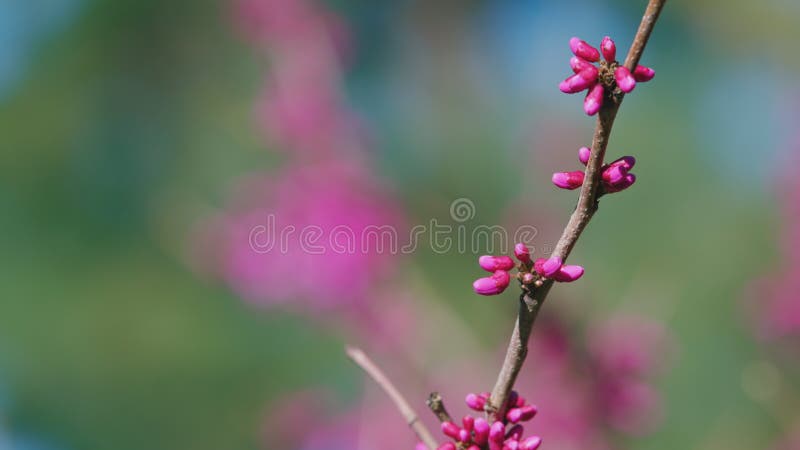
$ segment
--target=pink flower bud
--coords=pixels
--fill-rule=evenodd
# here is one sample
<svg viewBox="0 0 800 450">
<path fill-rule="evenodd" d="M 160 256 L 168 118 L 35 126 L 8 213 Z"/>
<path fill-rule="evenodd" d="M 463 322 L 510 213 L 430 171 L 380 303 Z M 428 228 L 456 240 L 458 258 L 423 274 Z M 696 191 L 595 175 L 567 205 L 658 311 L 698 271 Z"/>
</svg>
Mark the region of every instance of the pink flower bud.
<svg viewBox="0 0 800 450">
<path fill-rule="evenodd" d="M 479 446 L 474 444 L 467 447 L 467 450 L 481 450 Z"/>
<path fill-rule="evenodd" d="M 537 414 L 538 410 L 536 406 L 532 405 L 525 405 L 520 407 L 521 412 L 520 421 L 526 421 L 530 420 Z M 564 266 L 567 267 L 572 267 L 570 266 Z"/>
<path fill-rule="evenodd" d="M 598 70 L 593 66 L 591 66 L 576 74 L 569 77 L 560 83 L 559 88 L 562 92 L 570 94 L 580 92 L 588 88 L 597 83 L 597 78 Z"/>
<path fill-rule="evenodd" d="M 570 39 L 569 43 L 571 51 L 577 56 L 583 59 L 591 62 L 595 62 L 599 61 L 600 57 L 599 51 L 590 45 L 586 42 L 576 37 Z"/>
<path fill-rule="evenodd" d="M 542 269 L 542 275 L 546 277 L 550 277 L 556 274 L 559 270 L 562 267 L 563 263 L 560 257 L 554 256 L 544 261 L 541 267 Z"/>
<path fill-rule="evenodd" d="M 470 440 L 471 436 L 470 432 L 464 429 L 460 429 L 458 435 L 458 440 L 463 443 L 468 443 Z"/>
<path fill-rule="evenodd" d="M 504 450 L 519 450 L 519 444 L 518 440 L 510 439 L 505 442 L 503 449 Z"/>
<path fill-rule="evenodd" d="M 542 444 L 542 439 L 538 436 L 532 436 L 525 439 L 520 443 L 519 450 L 535 450 Z"/>
<path fill-rule="evenodd" d="M 591 155 L 591 149 L 588 147 L 581 147 L 578 151 L 578 158 L 580 162 L 584 165 L 587 165 Z"/>
<path fill-rule="evenodd" d="M 636 81 L 633 76 L 627 68 L 623 66 L 619 66 L 614 72 L 614 76 L 616 80 L 617 84 L 622 91 L 626 93 L 633 91 L 636 85 Z"/>
<path fill-rule="evenodd" d="M 474 426 L 474 439 L 475 443 L 481 446 L 485 445 L 488 441 L 490 431 L 490 427 L 487 421 L 483 418 L 476 418 Z"/>
<path fill-rule="evenodd" d="M 507 401 L 507 405 L 511 406 L 515 406 L 518 400 L 519 396 L 518 392 L 516 390 L 512 390 L 509 394 L 509 395 L 506 401 Z"/>
<path fill-rule="evenodd" d="M 506 416 L 507 421 L 511 422 L 512 423 L 516 423 L 520 421 L 522 416 L 522 412 L 521 408 L 512 408 L 507 411 Z"/>
<path fill-rule="evenodd" d="M 456 450 L 457 448 L 455 444 L 451 442 L 447 442 L 439 446 L 437 450 Z"/>
<path fill-rule="evenodd" d="M 473 284 L 474 291 L 479 294 L 488 296 L 502 293 L 508 286 L 510 282 L 510 277 L 507 271 L 502 270 L 498 270 L 491 276 L 478 279 Z"/>
<path fill-rule="evenodd" d="M 622 167 L 626 172 L 633 168 L 635 166 L 636 160 L 633 156 L 624 156 L 619 158 L 611 163 L 610 162 L 609 167 L 618 166 Z"/>
<path fill-rule="evenodd" d="M 538 274 L 543 276 L 544 274 L 543 264 L 547 261 L 545 258 L 539 258 L 535 260 L 533 267 L 534 269 Z"/>
<path fill-rule="evenodd" d="M 601 41 L 600 49 L 606 61 L 611 62 L 616 61 L 616 46 L 613 40 L 610 37 L 606 36 Z"/>
<path fill-rule="evenodd" d="M 475 417 L 469 415 L 465 415 L 462 420 L 463 429 L 467 430 L 468 432 L 472 432 L 474 428 Z"/>
<path fill-rule="evenodd" d="M 597 113 L 601 107 L 603 103 L 604 89 L 602 84 L 598 83 L 593 86 L 587 95 L 584 101 L 584 110 L 587 115 L 593 115 Z"/>
<path fill-rule="evenodd" d="M 604 182 L 609 184 L 614 185 L 622 181 L 627 174 L 627 170 L 625 170 L 622 166 L 618 165 L 612 165 L 605 169 L 602 173 L 602 178 Z"/>
<path fill-rule="evenodd" d="M 534 275 L 531 273 L 524 273 L 522 276 L 522 283 L 526 284 L 530 284 L 534 282 Z"/>
<path fill-rule="evenodd" d="M 479 264 L 481 268 L 489 272 L 494 272 L 498 270 L 503 270 L 505 271 L 510 270 L 515 267 L 515 263 L 510 257 L 506 256 L 497 256 L 485 255 L 480 257 L 479 258 Z"/>
<path fill-rule="evenodd" d="M 580 187 L 583 183 L 585 175 L 583 171 L 573 171 L 571 172 L 557 172 L 553 174 L 552 181 L 556 186 L 562 189 L 574 190 Z"/>
<path fill-rule="evenodd" d="M 574 73 L 578 73 L 589 67 L 595 67 L 593 64 L 577 56 L 570 57 L 570 66 Z"/>
<path fill-rule="evenodd" d="M 452 422 L 441 422 L 441 429 L 444 434 L 449 437 L 457 440 L 459 437 L 460 428 Z"/>
<path fill-rule="evenodd" d="M 525 406 L 526 402 L 525 398 L 521 396 L 519 396 L 514 406 L 521 407 Z"/>
<path fill-rule="evenodd" d="M 607 193 L 612 193 L 621 191 L 628 188 L 635 183 L 636 179 L 634 174 L 628 173 L 619 183 L 612 185 L 606 185 L 605 189 Z"/>
<path fill-rule="evenodd" d="M 655 75 L 655 71 L 649 67 L 637 65 L 633 72 L 633 76 L 636 82 L 645 82 L 649 81 L 653 79 Z"/>
<path fill-rule="evenodd" d="M 491 443 L 502 444 L 505 438 L 505 428 L 504 424 L 500 421 L 495 421 L 492 425 L 489 432 L 489 442 Z"/>
<path fill-rule="evenodd" d="M 527 246 L 523 243 L 516 243 L 514 250 L 515 257 L 520 261 L 524 263 L 530 263 L 531 259 L 529 250 Z"/>
<path fill-rule="evenodd" d="M 486 400 L 487 399 L 481 396 L 471 393 L 467 395 L 465 400 L 468 407 L 476 411 L 483 412 Z"/>
<path fill-rule="evenodd" d="M 524 433 L 524 428 L 521 424 L 517 424 L 512 427 L 511 428 L 506 435 L 506 437 L 511 439 L 515 441 L 517 441 L 521 438 Z"/>
<path fill-rule="evenodd" d="M 582 266 L 574 265 L 563 265 L 553 277 L 555 281 L 562 282 L 571 282 L 575 281 L 581 277 L 584 273 L 584 269 Z"/>
</svg>

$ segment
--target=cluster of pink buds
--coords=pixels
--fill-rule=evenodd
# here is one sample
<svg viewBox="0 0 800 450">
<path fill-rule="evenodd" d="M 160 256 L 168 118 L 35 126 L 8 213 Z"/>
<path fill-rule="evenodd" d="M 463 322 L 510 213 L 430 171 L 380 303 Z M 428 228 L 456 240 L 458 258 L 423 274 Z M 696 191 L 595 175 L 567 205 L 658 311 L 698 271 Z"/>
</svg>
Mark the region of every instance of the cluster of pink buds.
<svg viewBox="0 0 800 450">
<path fill-rule="evenodd" d="M 473 283 L 473 287 L 476 293 L 483 295 L 496 295 L 502 293 L 510 284 L 511 277 L 508 271 L 516 267 L 514 262 L 509 256 L 498 256 L 484 255 L 479 258 L 479 266 L 483 269 L 493 274 L 488 277 L 480 278 Z"/>
<path fill-rule="evenodd" d="M 479 266 L 493 275 L 477 279 L 472 285 L 476 293 L 487 296 L 500 294 L 509 286 L 511 279 L 509 271 L 515 267 L 519 269 L 518 279 L 525 285 L 530 285 L 544 278 L 551 279 L 558 282 L 571 282 L 580 278 L 584 272 L 583 267 L 575 265 L 564 265 L 560 257 L 554 257 L 547 259 L 542 258 L 532 261 L 528 247 L 522 243 L 517 243 L 514 249 L 514 254 L 521 264 L 517 265 L 512 258 L 505 256 L 484 255 L 479 258 Z"/>
<path fill-rule="evenodd" d="M 531 420 L 537 413 L 536 406 L 527 404 L 525 399 L 518 395 L 516 391 L 512 391 L 508 401 L 509 408 L 503 420 L 496 421 L 490 425 L 488 421 L 482 417 L 465 416 L 462 420 L 462 427 L 452 422 L 443 422 L 441 426 L 442 432 L 454 441 L 443 443 L 437 450 L 454 450 L 458 449 L 473 450 L 535 450 L 541 445 L 542 439 L 538 436 L 523 437 L 524 429 L 521 423 Z M 482 413 L 490 395 L 487 391 L 481 394 L 468 394 L 466 398 L 467 406 L 473 410 Z"/>
<path fill-rule="evenodd" d="M 559 87 L 562 92 L 572 94 L 589 89 L 584 102 L 584 111 L 589 115 L 595 115 L 603 104 L 606 87 L 611 93 L 616 84 L 623 93 L 628 93 L 634 90 L 637 82 L 645 82 L 651 80 L 655 75 L 655 70 L 639 65 L 632 72 L 616 60 L 616 46 L 613 40 L 606 36 L 601 43 L 601 50 L 599 51 L 584 41 L 576 37 L 571 38 L 569 44 L 574 55 L 569 61 L 574 74 L 560 83 Z M 600 52 L 606 61 L 600 61 Z M 599 66 L 594 66 L 594 62 L 599 62 Z"/>
<path fill-rule="evenodd" d="M 628 188 L 635 183 L 636 179 L 635 175 L 629 172 L 634 166 L 637 160 L 632 156 L 624 156 L 608 164 L 602 166 L 601 173 L 603 193 L 612 193 L 621 191 Z M 583 184 L 585 175 L 584 171 L 573 171 L 571 172 L 557 172 L 553 174 L 552 181 L 558 188 L 572 190 L 579 188 Z M 588 163 L 591 152 L 588 147 L 580 147 L 578 154 L 580 162 L 585 165 Z"/>
</svg>

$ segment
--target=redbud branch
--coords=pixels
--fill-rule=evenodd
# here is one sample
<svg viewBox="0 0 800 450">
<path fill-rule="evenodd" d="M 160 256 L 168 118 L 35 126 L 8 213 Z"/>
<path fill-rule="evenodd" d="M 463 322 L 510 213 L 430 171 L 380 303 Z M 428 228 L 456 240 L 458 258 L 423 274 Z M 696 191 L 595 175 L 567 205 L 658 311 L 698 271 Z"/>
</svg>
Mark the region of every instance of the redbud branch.
<svg viewBox="0 0 800 450">
<path fill-rule="evenodd" d="M 390 397 L 410 428 L 414 431 L 421 441 L 431 450 L 436 449 L 438 445 L 431 433 L 419 419 L 417 414 L 394 385 L 377 365 L 360 349 L 348 346 L 345 350 L 348 357 L 352 360 L 372 378 L 385 392 Z"/>
<path fill-rule="evenodd" d="M 591 147 L 591 155 L 586 168 L 584 181 L 581 187 L 578 203 L 555 248 L 552 256 L 566 260 L 581 234 L 598 208 L 598 190 L 601 179 L 601 170 L 610 133 L 624 94 L 617 89 L 613 93 L 607 94 L 599 113 Z M 520 299 L 520 307 L 505 358 L 489 401 L 486 406 L 491 422 L 502 418 L 507 400 L 527 355 L 528 342 L 535 319 L 554 282 L 548 279 L 541 285 L 522 292 Z M 625 61 L 625 66 L 632 71 L 638 63 L 657 19 L 664 5 L 667 0 L 650 0 Z"/>
</svg>

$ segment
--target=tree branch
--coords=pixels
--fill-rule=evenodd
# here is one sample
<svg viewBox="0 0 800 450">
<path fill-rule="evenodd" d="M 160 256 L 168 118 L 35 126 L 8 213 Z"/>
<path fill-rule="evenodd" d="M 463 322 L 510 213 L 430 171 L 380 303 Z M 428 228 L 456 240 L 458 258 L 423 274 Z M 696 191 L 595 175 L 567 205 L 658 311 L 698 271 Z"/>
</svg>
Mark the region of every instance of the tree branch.
<svg viewBox="0 0 800 450">
<path fill-rule="evenodd" d="M 386 393 L 391 398 L 395 405 L 410 427 L 427 447 L 432 450 L 437 448 L 438 444 L 430 432 L 420 420 L 417 414 L 402 395 L 388 378 L 376 364 L 360 349 L 348 346 L 345 350 L 348 357 L 352 360 L 372 378 Z"/>
<path fill-rule="evenodd" d="M 601 171 L 608 141 L 615 118 L 624 96 L 617 88 L 614 93 L 608 93 L 599 112 L 591 146 L 591 155 L 587 165 L 584 182 L 581 188 L 577 205 L 552 254 L 566 261 L 581 234 L 598 208 L 598 188 L 600 184 Z M 535 319 L 553 284 L 553 280 L 546 280 L 542 285 L 523 292 L 520 298 L 520 307 L 505 358 L 486 409 L 492 422 L 503 416 L 506 402 L 527 355 L 528 342 Z M 626 59 L 625 66 L 632 71 L 640 59 L 653 28 L 666 0 L 650 0 Z"/>
</svg>

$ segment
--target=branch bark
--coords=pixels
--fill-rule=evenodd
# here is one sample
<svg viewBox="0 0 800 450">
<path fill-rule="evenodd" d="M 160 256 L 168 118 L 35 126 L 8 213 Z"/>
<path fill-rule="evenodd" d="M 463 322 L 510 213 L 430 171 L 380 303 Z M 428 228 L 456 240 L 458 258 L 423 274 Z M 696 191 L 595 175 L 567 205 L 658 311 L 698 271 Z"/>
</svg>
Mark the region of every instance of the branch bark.
<svg viewBox="0 0 800 450">
<path fill-rule="evenodd" d="M 421 441 L 431 450 L 436 449 L 438 445 L 436 440 L 427 428 L 419 419 L 417 414 L 407 401 L 383 372 L 362 350 L 352 347 L 345 347 L 346 354 L 379 385 L 392 400 L 410 428 L 414 431 Z"/>
<path fill-rule="evenodd" d="M 439 420 L 441 422 L 453 422 L 452 418 L 448 412 L 444 404 L 443 400 L 441 396 L 438 392 L 432 392 L 429 396 L 426 402 L 429 408 Z"/>
<path fill-rule="evenodd" d="M 612 127 L 624 95 L 617 90 L 613 93 L 608 93 L 599 112 L 591 146 L 591 155 L 587 165 L 584 182 L 581 187 L 577 206 L 570 218 L 552 254 L 566 261 L 578 239 L 598 208 L 598 188 L 600 184 L 601 169 Z M 541 286 L 521 294 L 518 315 L 504 361 L 486 408 L 491 422 L 503 417 L 507 400 L 527 355 L 528 341 L 537 315 L 553 284 L 553 280 L 546 280 Z M 650 0 L 624 64 L 631 72 L 638 63 L 666 0 Z"/>
</svg>

